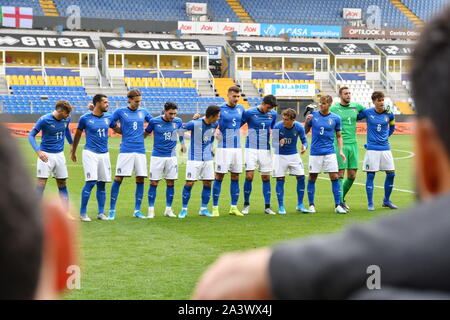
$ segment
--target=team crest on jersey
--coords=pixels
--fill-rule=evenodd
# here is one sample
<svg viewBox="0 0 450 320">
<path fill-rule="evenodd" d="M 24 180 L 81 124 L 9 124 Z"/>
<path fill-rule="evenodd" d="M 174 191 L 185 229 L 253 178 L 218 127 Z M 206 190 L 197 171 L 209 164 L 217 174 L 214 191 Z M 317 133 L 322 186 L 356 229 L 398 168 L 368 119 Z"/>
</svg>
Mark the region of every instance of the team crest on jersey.
<svg viewBox="0 0 450 320">
<path fill-rule="evenodd" d="M 121 174 L 121 168 L 118 168 L 117 170 L 118 174 Z"/>
<path fill-rule="evenodd" d="M 217 167 L 220 172 L 221 169 L 221 165 L 218 165 Z"/>
<path fill-rule="evenodd" d="M 174 122 L 172 125 L 175 130 L 176 128 L 176 124 Z"/>
<path fill-rule="evenodd" d="M 109 122 L 108 124 L 108 119 L 104 119 L 106 125 L 107 124 L 108 126 Z"/>
<path fill-rule="evenodd" d="M 333 122 L 330 118 L 329 120 L 329 124 L 330 126 L 334 123 Z"/>
<path fill-rule="evenodd" d="M 385 121 L 386 123 L 390 121 L 389 120 L 388 116 L 385 116 Z"/>
<path fill-rule="evenodd" d="M 141 120 L 143 117 L 143 116 L 142 112 L 139 112 L 138 115 Z"/>
<path fill-rule="evenodd" d="M 189 173 L 191 172 L 187 173 L 187 177 L 190 178 L 191 178 L 191 173 Z"/>
<path fill-rule="evenodd" d="M 90 173 L 87 173 L 86 175 L 87 179 L 90 179 Z"/>
</svg>

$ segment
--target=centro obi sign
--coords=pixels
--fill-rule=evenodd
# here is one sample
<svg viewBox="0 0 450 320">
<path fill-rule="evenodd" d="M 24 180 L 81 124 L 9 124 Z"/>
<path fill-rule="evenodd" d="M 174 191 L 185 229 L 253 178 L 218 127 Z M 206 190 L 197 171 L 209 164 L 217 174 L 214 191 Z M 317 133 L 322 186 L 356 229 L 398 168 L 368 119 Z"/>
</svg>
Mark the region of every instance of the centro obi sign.
<svg viewBox="0 0 450 320">
<path fill-rule="evenodd" d="M 269 84 L 265 84 L 264 91 L 264 95 L 271 94 L 280 97 L 306 97 L 315 96 L 315 84 L 281 84 L 271 83 Z"/>
</svg>

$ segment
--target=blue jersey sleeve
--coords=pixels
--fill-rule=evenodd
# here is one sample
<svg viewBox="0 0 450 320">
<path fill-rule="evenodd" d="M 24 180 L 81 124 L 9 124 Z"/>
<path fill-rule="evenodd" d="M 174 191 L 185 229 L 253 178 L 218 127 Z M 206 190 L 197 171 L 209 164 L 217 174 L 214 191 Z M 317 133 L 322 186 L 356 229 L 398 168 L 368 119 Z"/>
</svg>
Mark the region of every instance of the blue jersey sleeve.
<svg viewBox="0 0 450 320">
<path fill-rule="evenodd" d="M 151 121 L 151 119 L 148 123 L 147 127 L 146 127 L 145 131 L 149 134 L 154 130 L 154 121 Z"/>
<path fill-rule="evenodd" d="M 151 114 L 147 111 L 149 110 L 144 109 L 145 111 L 145 120 L 148 124 L 152 118 Z"/>
<path fill-rule="evenodd" d="M 242 115 L 241 122 L 241 126 L 245 125 L 244 124 L 248 122 L 248 112 L 249 111 L 245 110 Z"/>
<path fill-rule="evenodd" d="M 273 117 L 271 125 L 271 129 L 273 129 L 276 123 L 277 113 L 275 112 L 273 112 Z"/>
<path fill-rule="evenodd" d="M 67 140 L 69 144 L 73 144 L 73 140 L 69 125 L 68 124 L 65 131 L 65 135 Z"/>
<path fill-rule="evenodd" d="M 78 129 L 83 130 L 85 130 L 86 126 L 86 118 L 85 116 L 81 116 L 78 123 Z"/>
<path fill-rule="evenodd" d="M 36 123 L 34 127 L 30 133 L 28 137 L 28 139 L 31 145 L 34 150 L 35 151 L 39 150 L 39 147 L 36 142 L 35 137 L 41 130 L 42 129 L 42 125 L 44 121 L 41 117 Z"/>
<path fill-rule="evenodd" d="M 121 120 L 120 119 L 120 111 L 121 113 L 120 109 L 116 109 L 118 110 L 115 110 L 112 116 L 111 124 L 112 128 L 116 127 L 117 125 L 117 121 Z"/>
<path fill-rule="evenodd" d="M 305 147 L 306 149 L 308 146 L 308 142 L 306 136 L 304 127 L 299 123 L 298 122 L 297 131 L 298 133 L 301 141 L 302 143 Z"/>
<path fill-rule="evenodd" d="M 177 127 L 176 126 L 177 130 L 177 133 L 179 137 L 179 140 L 181 144 L 184 144 L 184 130 L 182 129 L 183 123 L 182 125 L 182 121 L 180 118 L 176 123 Z"/>
<path fill-rule="evenodd" d="M 338 116 L 336 116 L 335 119 L 336 120 L 335 131 L 342 131 L 341 126 L 341 118 Z"/>
<path fill-rule="evenodd" d="M 39 132 L 36 128 L 33 128 L 29 135 L 28 134 L 28 139 L 32 147 L 35 152 L 40 149 L 36 142 L 35 137 Z"/>
<path fill-rule="evenodd" d="M 192 121 L 190 121 L 182 126 L 182 130 L 183 129 L 187 131 L 191 131 L 194 130 L 194 121 L 190 120 Z"/>
<path fill-rule="evenodd" d="M 367 115 L 366 112 L 367 109 L 363 109 L 365 110 L 362 110 L 358 113 L 357 118 L 357 120 L 361 120 L 365 118 L 366 118 Z"/>
</svg>

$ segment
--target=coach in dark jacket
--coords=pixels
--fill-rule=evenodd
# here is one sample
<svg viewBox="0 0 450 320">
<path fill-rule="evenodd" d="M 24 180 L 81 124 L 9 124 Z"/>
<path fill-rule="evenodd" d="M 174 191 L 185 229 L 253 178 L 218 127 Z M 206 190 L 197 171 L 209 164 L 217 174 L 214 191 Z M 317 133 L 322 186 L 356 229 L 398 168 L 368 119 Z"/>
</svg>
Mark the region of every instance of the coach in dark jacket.
<svg viewBox="0 0 450 320">
<path fill-rule="evenodd" d="M 223 255 L 202 277 L 194 294 L 194 298 L 205 299 L 256 299 L 263 298 L 296 299 L 407 298 L 450 298 L 450 255 L 447 250 L 450 243 L 450 37 L 450 7 L 431 22 L 424 32 L 415 50 L 412 74 L 412 85 L 418 119 L 415 132 L 416 150 L 416 179 L 420 203 L 413 209 L 374 221 L 365 225 L 353 226 L 338 234 L 288 242 L 271 248 L 258 249 L 243 253 Z"/>
</svg>

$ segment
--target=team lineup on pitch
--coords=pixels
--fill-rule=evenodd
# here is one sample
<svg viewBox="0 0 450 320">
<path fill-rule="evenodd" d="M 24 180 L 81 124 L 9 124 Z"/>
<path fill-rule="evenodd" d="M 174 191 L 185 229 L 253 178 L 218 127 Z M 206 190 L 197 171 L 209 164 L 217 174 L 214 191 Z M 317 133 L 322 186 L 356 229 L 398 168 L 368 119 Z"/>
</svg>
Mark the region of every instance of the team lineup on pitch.
<svg viewBox="0 0 450 320">
<path fill-rule="evenodd" d="M 77 162 L 77 148 L 84 130 L 87 140 L 82 153 L 82 159 L 86 183 L 83 189 L 80 210 L 80 220 L 87 222 L 92 221 L 86 211 L 92 188 L 97 187 L 98 220 L 114 220 L 121 185 L 125 177 L 136 176 L 135 204 L 133 216 L 140 219 L 154 218 L 157 189 L 160 180 L 166 179 L 166 208 L 163 216 L 184 219 L 187 215 L 191 192 L 195 182 L 201 180 L 203 185 L 199 216 L 220 217 L 218 203 L 225 174 L 230 173 L 230 188 L 231 204 L 228 214 L 236 216 L 244 216 L 250 212 L 250 199 L 255 169 L 260 171 L 265 207 L 264 213 L 271 215 L 277 214 L 271 207 L 271 175 L 276 181 L 276 192 L 278 204 L 278 214 L 285 215 L 284 196 L 286 174 L 296 177 L 297 204 L 296 211 L 307 214 L 316 212 L 315 203 L 315 184 L 319 173 L 329 173 L 336 214 L 346 214 L 351 210 L 345 198 L 356 178 L 356 173 L 359 167 L 359 149 L 356 137 L 356 120 L 366 119 L 368 126 L 367 141 L 363 169 L 367 174 L 366 189 L 369 212 L 374 210 L 373 195 L 375 172 L 386 171 L 385 192 L 382 206 L 392 209 L 398 209 L 390 200 L 394 182 L 395 172 L 394 161 L 388 139 L 395 131 L 394 116 L 384 104 L 384 93 L 375 91 L 372 96 L 374 108 L 366 109 L 359 104 L 350 102 L 352 92 L 345 86 L 338 91 L 341 102 L 331 108 L 332 96 L 320 97 L 319 110 L 310 110 L 304 125 L 296 121 L 297 114 L 292 108 L 282 111 L 282 120 L 277 123 L 277 99 L 271 95 L 265 96 L 260 106 L 246 110 L 237 103 L 240 97 L 240 88 L 233 86 L 228 89 L 228 101 L 219 106 L 209 105 L 203 117 L 197 113 L 192 120 L 184 124 L 176 117 L 178 105 L 167 101 L 160 116 L 152 117 L 147 110 L 139 107 L 142 97 L 140 90 L 134 89 L 128 93 L 128 107 L 117 109 L 111 116 L 107 96 L 100 94 L 94 97 L 91 111 L 81 117 L 73 140 L 68 125 L 72 108 L 68 102 L 62 100 L 58 102 L 53 113 L 41 117 L 29 135 L 29 141 L 38 156 L 37 166 L 38 194 L 42 197 L 48 177 L 55 176 L 60 196 L 69 212 L 69 196 L 66 184 L 68 175 L 64 152 L 64 136 L 71 146 L 70 151 L 72 161 Z M 184 140 L 186 131 L 191 140 L 186 167 L 186 182 L 182 191 L 182 208 L 178 216 L 173 212 L 172 205 L 175 195 L 174 183 L 178 178 L 177 140 L 182 154 L 188 151 Z M 109 215 L 105 213 L 106 193 L 105 184 L 111 181 L 111 166 L 108 145 L 109 128 L 123 136 L 110 195 Z M 241 127 L 246 124 L 248 128 L 244 153 L 245 181 L 243 186 L 244 204 L 241 212 L 237 206 L 240 193 L 239 176 L 243 171 L 241 143 Z M 309 147 L 306 135 L 311 129 L 312 135 L 310 150 L 308 183 L 305 189 L 305 170 L 297 145 L 299 137 L 302 143 L 300 153 L 304 154 Z M 153 133 L 154 143 L 148 177 L 145 138 Z M 148 213 L 146 217 L 141 211 L 144 194 L 144 182 L 147 177 L 151 180 L 148 192 Z M 35 137 L 42 130 L 41 146 L 36 145 Z M 212 213 L 207 209 L 212 194 L 213 201 Z M 306 189 L 309 207 L 303 204 Z M 213 150 L 215 138 L 218 140 L 217 149 Z M 347 180 L 343 180 L 347 170 Z"/>
</svg>

